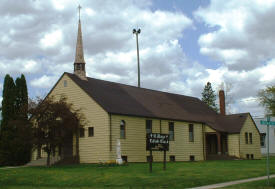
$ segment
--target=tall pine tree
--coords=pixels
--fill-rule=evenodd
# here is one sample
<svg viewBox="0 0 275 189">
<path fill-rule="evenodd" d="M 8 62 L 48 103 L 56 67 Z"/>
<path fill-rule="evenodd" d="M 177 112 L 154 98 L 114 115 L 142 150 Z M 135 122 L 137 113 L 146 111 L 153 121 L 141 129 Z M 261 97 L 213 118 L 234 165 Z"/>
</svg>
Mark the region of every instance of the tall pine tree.
<svg viewBox="0 0 275 189">
<path fill-rule="evenodd" d="M 12 147 L 11 142 L 15 137 L 15 131 L 14 127 L 10 126 L 9 124 L 14 118 L 15 120 L 15 108 L 14 104 L 15 100 L 15 85 L 13 79 L 9 76 L 11 75 L 6 75 L 4 80 L 3 93 L 2 98 L 3 96 L 2 105 L 2 118 L 0 134 L 0 164 L 5 165 L 9 164 L 11 152 Z"/>
<path fill-rule="evenodd" d="M 2 110 L 3 120 L 1 124 L 0 141 L 0 165 L 21 165 L 27 163 L 30 159 L 32 145 L 31 144 L 31 134 L 32 134 L 30 125 L 28 121 L 27 113 L 28 109 L 28 97 L 26 81 L 24 75 L 21 75 L 21 78 L 17 78 L 15 84 L 12 78 L 7 74 L 4 81 L 3 95 L 2 106 Z"/>
<path fill-rule="evenodd" d="M 16 92 L 15 94 L 16 98 L 15 103 L 17 119 L 22 119 L 27 120 L 28 102 L 28 97 L 27 86 L 26 82 L 25 77 L 22 73 L 21 76 L 21 77 L 16 79 L 15 84 L 16 82 Z"/>
<path fill-rule="evenodd" d="M 12 77 L 9 77 L 11 76 L 7 74 L 4 80 L 3 93 L 2 98 L 3 96 L 2 105 L 2 116 L 1 131 L 6 129 L 8 124 L 9 120 L 13 120 L 15 117 L 15 108 L 14 104 L 15 100 L 15 85 Z"/>
<path fill-rule="evenodd" d="M 208 83 L 206 84 L 202 93 L 202 101 L 207 104 L 210 108 L 217 112 L 218 110 L 217 106 L 215 100 L 216 102 L 216 98 L 215 91 L 213 90 L 210 82 L 206 82 Z"/>
</svg>

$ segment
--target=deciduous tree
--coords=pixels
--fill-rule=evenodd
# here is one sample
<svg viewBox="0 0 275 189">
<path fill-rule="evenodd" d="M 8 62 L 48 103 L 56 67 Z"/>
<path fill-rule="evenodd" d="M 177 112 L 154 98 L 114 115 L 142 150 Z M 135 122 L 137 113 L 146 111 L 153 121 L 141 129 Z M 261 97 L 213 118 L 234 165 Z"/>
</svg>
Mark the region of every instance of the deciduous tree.
<svg viewBox="0 0 275 189">
<path fill-rule="evenodd" d="M 232 93 L 232 89 L 233 87 L 232 83 L 228 82 L 220 82 L 222 83 L 218 86 L 218 90 L 223 90 L 225 94 L 225 102 L 226 112 L 229 114 L 233 113 L 231 111 L 232 107 L 231 106 L 234 102 L 234 98 Z"/>
<path fill-rule="evenodd" d="M 265 88 L 267 89 L 262 90 L 258 93 L 259 99 L 261 104 L 266 108 L 267 114 L 271 114 L 271 115 L 275 116 L 275 86 L 271 86 L 269 87 Z"/>
<path fill-rule="evenodd" d="M 43 150 L 47 153 L 47 166 L 50 166 L 50 160 L 51 154 L 53 154 L 58 146 L 64 146 L 65 140 L 70 134 L 74 134 L 76 137 L 76 160 L 79 161 L 79 145 L 78 132 L 79 128 L 83 126 L 84 122 L 85 122 L 83 114 L 81 114 L 79 109 L 73 109 L 72 104 L 68 103 L 67 102 L 65 97 L 62 97 L 58 100 L 54 99 L 54 97 L 48 97 L 43 100 L 39 99 L 38 101 L 39 103 L 37 107 L 31 109 L 31 113 L 34 125 L 34 134 L 35 144 L 37 148 L 43 146 Z"/>
</svg>

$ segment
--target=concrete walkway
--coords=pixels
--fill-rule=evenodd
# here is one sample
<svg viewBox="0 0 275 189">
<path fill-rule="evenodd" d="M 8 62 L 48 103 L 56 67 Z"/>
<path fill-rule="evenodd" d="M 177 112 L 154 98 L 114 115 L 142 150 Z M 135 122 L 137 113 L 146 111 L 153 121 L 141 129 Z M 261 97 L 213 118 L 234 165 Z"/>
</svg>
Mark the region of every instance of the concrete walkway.
<svg viewBox="0 0 275 189">
<path fill-rule="evenodd" d="M 25 164 L 24 166 L 20 166 L 6 167 L 0 167 L 0 171 L 2 169 L 10 169 L 19 168 L 26 167 Z"/>
<path fill-rule="evenodd" d="M 219 188 L 233 185 L 245 183 L 255 181 L 267 179 L 267 176 L 261 176 L 263 177 L 259 177 L 247 179 L 240 180 L 227 182 L 215 184 L 203 186 L 192 188 L 193 189 L 208 189 Z M 275 175 L 270 175 L 270 178 L 275 178 Z"/>
</svg>

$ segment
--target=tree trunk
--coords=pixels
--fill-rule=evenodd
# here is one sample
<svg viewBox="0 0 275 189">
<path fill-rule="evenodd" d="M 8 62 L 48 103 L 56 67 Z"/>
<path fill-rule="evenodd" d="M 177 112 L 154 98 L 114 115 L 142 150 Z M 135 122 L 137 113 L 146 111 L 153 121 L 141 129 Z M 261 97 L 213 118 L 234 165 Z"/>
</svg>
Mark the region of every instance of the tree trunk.
<svg viewBox="0 0 275 189">
<path fill-rule="evenodd" d="M 47 151 L 47 167 L 50 167 L 50 151 Z"/>
<path fill-rule="evenodd" d="M 76 136 L 76 163 L 80 163 L 79 150 L 79 134 L 78 130 L 79 130 L 77 127 Z"/>
<path fill-rule="evenodd" d="M 37 151 L 37 159 L 40 159 L 41 157 L 41 145 L 39 145 Z"/>
</svg>

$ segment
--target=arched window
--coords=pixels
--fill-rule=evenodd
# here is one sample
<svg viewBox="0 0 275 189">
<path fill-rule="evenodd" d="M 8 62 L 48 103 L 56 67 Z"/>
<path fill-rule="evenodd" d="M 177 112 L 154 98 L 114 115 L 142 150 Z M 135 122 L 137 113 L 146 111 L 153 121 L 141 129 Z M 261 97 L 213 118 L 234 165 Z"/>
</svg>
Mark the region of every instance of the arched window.
<svg viewBox="0 0 275 189">
<path fill-rule="evenodd" d="M 125 125 L 126 125 L 124 120 L 121 120 L 120 125 L 120 137 L 121 139 L 125 139 L 126 136 L 125 132 L 126 128 L 125 130 Z"/>
</svg>

